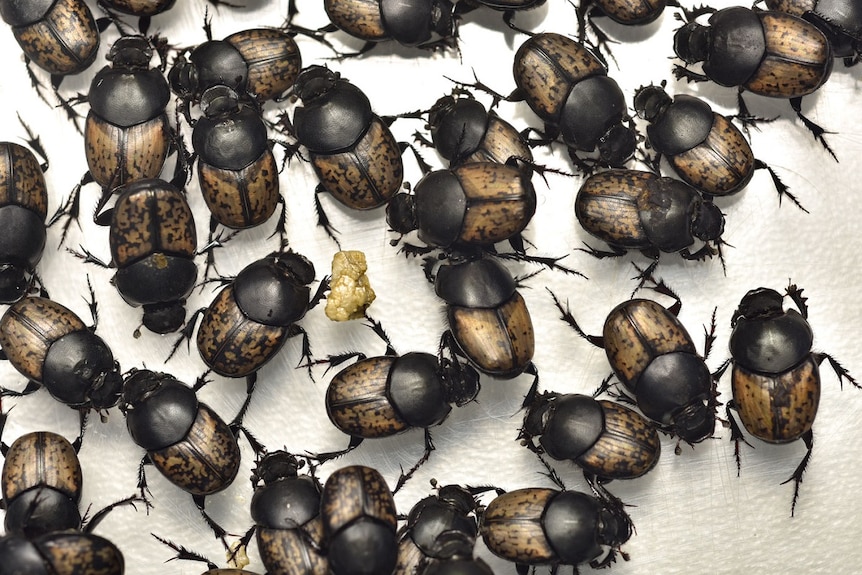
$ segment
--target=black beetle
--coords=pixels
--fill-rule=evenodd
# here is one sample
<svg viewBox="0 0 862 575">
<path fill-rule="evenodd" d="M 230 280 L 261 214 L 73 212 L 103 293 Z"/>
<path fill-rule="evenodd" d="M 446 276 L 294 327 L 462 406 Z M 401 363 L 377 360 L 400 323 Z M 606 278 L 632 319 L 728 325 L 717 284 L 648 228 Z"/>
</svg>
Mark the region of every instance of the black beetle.
<svg viewBox="0 0 862 575">
<path fill-rule="evenodd" d="M 638 478 L 651 470 L 658 461 L 661 446 L 656 429 L 638 413 L 614 402 L 596 399 L 581 394 L 538 393 L 535 384 L 526 396 L 523 405 L 526 412 L 519 438 L 526 447 L 538 454 L 546 453 L 555 460 L 570 460 L 582 468 L 587 479 L 595 485 L 602 480 Z"/>
<path fill-rule="evenodd" d="M 57 573 L 67 573 L 77 575 L 123 575 L 125 566 L 122 552 L 110 541 L 97 535 L 72 531 L 58 531 L 30 539 L 11 533 L 0 537 L 0 575 L 12 575 L 23 573 L 30 575 L 51 575 Z"/>
<path fill-rule="evenodd" d="M 285 451 L 275 451 L 259 457 L 251 479 L 254 491 L 250 506 L 252 519 L 256 523 L 241 540 L 246 545 L 256 531 L 257 548 L 268 573 L 295 573 L 305 575 L 327 575 L 329 571 L 328 560 L 322 549 L 323 541 L 323 524 L 320 512 L 321 485 L 313 475 L 298 475 L 298 471 L 306 462 Z"/>
<path fill-rule="evenodd" d="M 449 329 L 443 336 L 441 344 L 447 346 L 456 354 L 465 356 L 478 370 L 493 376 L 503 378 L 513 378 L 527 371 L 535 376 L 536 370 L 532 360 L 535 348 L 535 341 L 532 321 L 524 299 L 517 290 L 517 283 L 509 271 L 498 260 L 483 258 L 443 266 L 438 270 L 435 282 L 435 293 L 446 302 Z"/>
<path fill-rule="evenodd" d="M 396 142 L 386 122 L 373 112 L 367 96 L 357 87 L 336 73 L 322 66 L 309 66 L 301 72 L 294 87 L 294 93 L 304 104 L 295 109 L 291 130 L 300 144 L 308 149 L 312 165 L 320 181 L 314 198 L 320 224 L 333 239 L 333 233 L 319 200 L 319 193 L 326 191 L 344 205 L 352 209 L 369 210 L 386 204 L 401 186 L 404 174 L 401 154 L 406 147 Z"/>
<path fill-rule="evenodd" d="M 513 100 L 525 100 L 534 113 L 545 122 L 543 138 L 539 143 L 551 142 L 559 135 L 568 148 L 571 159 L 581 170 L 590 171 L 594 165 L 620 167 L 631 158 L 636 148 L 636 135 L 633 129 L 624 125 L 627 118 L 625 98 L 616 81 L 607 75 L 607 66 L 581 44 L 570 38 L 555 33 L 543 33 L 532 36 L 520 46 L 515 56 L 513 73 L 517 89 L 506 99 Z M 598 149 L 598 158 L 586 159 L 580 157 L 577 152 L 592 152 Z"/>
<path fill-rule="evenodd" d="M 319 303 L 328 287 L 328 278 L 324 278 L 313 298 L 308 286 L 313 282 L 315 273 L 313 264 L 303 256 L 291 251 L 273 253 L 248 265 L 230 282 L 216 296 L 208 308 L 197 311 L 187 324 L 182 336 L 175 344 L 171 356 L 183 340 L 191 337 L 197 315 L 203 314 L 196 340 L 201 357 L 210 369 L 219 375 L 232 378 L 246 377 L 250 394 L 253 388 L 257 371 L 277 353 L 288 339 L 296 335 L 303 335 L 302 355 L 309 363 L 311 353 L 306 332 L 296 323 L 311 309 Z"/>
<path fill-rule="evenodd" d="M 575 200 L 575 215 L 582 227 L 590 234 L 608 244 L 612 251 L 602 251 L 586 244 L 585 251 L 598 258 L 623 256 L 629 249 L 637 249 L 654 260 L 647 272 L 654 270 L 661 252 L 677 252 L 686 260 L 701 260 L 718 254 L 721 259 L 721 237 L 724 227 L 724 215 L 712 202 L 705 199 L 693 188 L 683 182 L 644 171 L 615 169 L 593 174 L 582 183 Z M 694 252 L 689 249 L 698 239 L 705 243 Z"/>
<path fill-rule="evenodd" d="M 325 483 L 321 497 L 321 515 L 323 520 L 327 554 L 333 575 L 372 575 L 380 573 L 392 573 L 397 560 L 398 547 L 396 534 L 397 514 L 393 495 L 381 474 L 373 468 L 357 465 L 339 469 L 332 473 Z"/>
<path fill-rule="evenodd" d="M 713 312 L 712 328 L 705 336 L 705 348 L 703 357 L 697 353 L 692 339 L 677 317 L 681 306 L 679 298 L 662 282 L 658 282 L 653 289 L 677 300 L 669 309 L 649 299 L 631 299 L 616 306 L 608 315 L 605 321 L 602 336 L 588 335 L 581 330 L 568 308 L 563 306 L 555 294 L 551 295 L 565 322 L 590 343 L 605 350 L 613 372 L 632 397 L 621 393 L 619 397 L 636 405 L 643 414 L 658 425 L 660 430 L 669 433 L 690 444 L 701 442 L 713 435 L 716 419 L 718 374 L 711 374 L 705 362 L 714 341 L 715 317 Z M 601 386 L 600 391 L 608 387 L 607 379 Z"/>
<path fill-rule="evenodd" d="M 425 451 L 415 465 L 399 477 L 394 492 L 398 491 L 420 466 L 427 460 L 434 449 L 430 429 L 446 420 L 452 408 L 451 403 L 461 407 L 474 400 L 479 391 L 479 376 L 472 367 L 444 357 L 422 352 L 413 352 L 397 356 L 381 326 L 372 320 L 371 327 L 387 344 L 386 356 L 368 357 L 361 353 L 349 353 L 322 360 L 335 366 L 355 357 L 357 362 L 339 371 L 329 383 L 325 400 L 326 410 L 330 420 L 338 429 L 351 436 L 350 445 L 346 450 L 316 455 L 317 460 L 325 461 L 342 455 L 359 446 L 365 438 L 387 437 L 416 428 L 425 429 Z"/>
<path fill-rule="evenodd" d="M 465 163 L 490 161 L 503 164 L 514 158 L 529 162 L 533 160 L 531 149 L 525 140 L 515 128 L 492 110 L 486 110 L 484 106 L 472 97 L 463 97 L 443 96 L 427 112 L 431 138 L 430 142 L 422 137 L 416 136 L 423 143 L 432 145 L 436 150 L 453 168 Z"/>
<path fill-rule="evenodd" d="M 493 554 L 517 564 L 519 573 L 526 574 L 530 565 L 550 564 L 554 568 L 560 565 L 576 565 L 587 562 L 594 568 L 609 566 L 615 559 L 621 545 L 628 541 L 633 531 L 631 520 L 617 501 L 594 497 L 580 492 L 545 488 L 525 488 L 502 494 L 491 501 L 481 516 L 480 531 L 486 545 Z"/>
<path fill-rule="evenodd" d="M 824 138 L 825 130 L 804 116 L 801 111 L 801 98 L 815 91 L 826 82 L 830 75 L 833 63 L 832 51 L 824 34 L 812 24 L 800 18 L 784 12 L 754 10 L 742 7 L 732 7 L 717 11 L 707 6 L 692 11 L 682 10 L 688 22 L 674 34 L 674 52 L 687 64 L 702 62 L 702 75 L 679 65 L 674 67 L 674 76 L 691 82 L 712 81 L 725 87 L 738 87 L 739 118 L 743 120 L 753 120 L 742 98 L 742 91 L 747 90 L 761 96 L 789 99 L 791 106 L 799 118 L 832 156 L 838 160 Z M 711 13 L 706 27 L 693 20 L 700 15 Z"/>
<path fill-rule="evenodd" d="M 732 363 L 732 399 L 726 406 L 739 468 L 739 440 L 746 441 L 730 410 L 735 408 L 745 428 L 750 434 L 768 443 L 781 444 L 803 439 L 808 451 L 790 478 L 795 484 L 791 510 L 793 516 L 799 493 L 799 487 L 813 448 L 813 424 L 817 411 L 821 389 L 819 366 L 826 358 L 842 383 L 844 378 L 858 388 L 862 386 L 829 354 L 812 351 L 813 333 L 807 320 L 809 312 L 801 290 L 791 283 L 785 292 L 800 310 L 783 309 L 783 294 L 769 288 L 761 288 L 750 291 L 743 297 L 731 321 L 733 329 L 730 339 L 731 359 L 721 367 L 720 374 Z"/>
<path fill-rule="evenodd" d="M 184 52 L 177 57 L 168 75 L 171 88 L 184 102 L 187 110 L 188 104 L 199 102 L 202 95 L 208 88 L 219 85 L 225 85 L 242 95 L 247 95 L 259 102 L 276 99 L 292 87 L 302 67 L 300 50 L 292 36 L 278 29 L 260 28 L 245 30 L 231 34 L 223 40 L 212 40 L 208 21 L 205 26 L 207 41 L 194 48 L 186 58 Z"/>
<path fill-rule="evenodd" d="M 387 223 L 395 231 L 403 235 L 417 229 L 419 238 L 430 249 L 437 248 L 447 249 L 462 244 L 489 246 L 507 240 L 513 241 L 515 246 L 523 246 L 520 234 L 530 222 L 536 210 L 536 193 L 528 173 L 514 165 L 484 161 L 465 163 L 451 169 L 434 171 L 424 176 L 415 186 L 412 194 L 397 193 L 387 207 Z"/>
<path fill-rule="evenodd" d="M 94 324 L 92 328 L 86 326 L 80 318 L 65 306 L 43 297 L 28 297 L 20 300 L 8 308 L 0 320 L 0 345 L 3 357 L 9 360 L 13 367 L 30 381 L 21 393 L 3 388 L 1 396 L 19 396 L 29 394 L 44 386 L 55 399 L 75 409 L 82 410 L 92 409 L 100 411 L 113 407 L 119 401 L 122 385 L 120 369 L 105 341 L 94 333 L 97 321 L 95 300 L 90 287 L 90 308 Z"/>
<path fill-rule="evenodd" d="M 191 495 L 195 504 L 216 536 L 223 539 L 226 533 L 205 511 L 205 497 L 226 489 L 236 477 L 240 463 L 240 451 L 235 435 L 240 429 L 240 419 L 246 407 L 245 403 L 234 421 L 228 424 L 208 406 L 198 401 L 195 388 L 187 386 L 170 375 L 146 370 L 132 370 L 124 382 L 120 408 L 126 418 L 126 426 L 133 441 L 147 452 L 142 461 L 139 473 L 139 488 L 143 496 L 147 488 L 144 466 L 151 463 L 170 482 Z"/>
<path fill-rule="evenodd" d="M 597 51 L 602 49 L 610 55 L 610 52 L 608 45 L 611 41 L 605 32 L 600 29 L 595 25 L 594 18 L 598 16 L 604 16 L 616 23 L 625 26 L 644 26 L 657 20 L 667 6 L 679 7 L 677 0 L 581 0 L 577 6 L 578 32 L 578 40 L 583 43 L 587 37 L 587 28 L 593 33 L 597 40 Z"/>
<path fill-rule="evenodd" d="M 456 5 L 454 12 L 457 19 L 478 8 L 486 8 L 497 11 L 502 13 L 504 23 L 512 30 L 530 35 L 534 33 L 522 29 L 514 24 L 514 18 L 518 12 L 534 9 L 544 5 L 546 0 L 459 0 Z"/>
<path fill-rule="evenodd" d="M 266 128 L 258 108 L 252 103 L 243 99 L 229 86 L 218 85 L 206 90 L 201 97 L 201 109 L 204 115 L 195 124 L 192 136 L 193 147 L 198 156 L 198 175 L 202 195 L 212 215 L 210 230 L 211 237 L 217 223 L 232 229 L 243 229 L 259 225 L 270 218 L 281 201 L 283 207 L 276 231 L 283 240 L 285 219 L 285 205 L 279 191 L 279 173 Z"/>
<path fill-rule="evenodd" d="M 457 485 L 447 485 L 438 488 L 436 494 L 424 498 L 415 504 L 408 515 L 406 523 L 399 531 L 398 559 L 393 575 L 427 574 L 455 568 L 455 560 L 467 571 L 456 569 L 454 573 L 487 573 L 481 569 L 485 562 L 478 561 L 470 566 L 474 544 L 478 533 L 477 512 L 481 508 L 473 493 L 484 489 L 465 488 Z M 442 567 L 440 563 L 449 563 L 447 568 Z M 432 485 L 436 486 L 436 481 L 432 480 Z"/>
<path fill-rule="evenodd" d="M 194 261 L 197 243 L 196 230 L 192 213 L 184 194 L 170 183 L 156 179 L 146 179 L 133 182 L 115 190 L 119 197 L 114 207 L 110 210 L 111 218 L 109 241 L 112 259 L 109 266 L 85 250 L 81 253 L 73 252 L 87 261 L 105 267 L 117 267 L 117 272 L 112 281 L 125 301 L 130 305 L 143 307 L 143 325 L 152 332 L 162 334 L 176 331 L 183 325 L 185 318 L 185 300 L 194 287 L 197 276 L 197 267 Z"/>
<path fill-rule="evenodd" d="M 46 242 L 46 225 L 48 194 L 43 172 L 47 167 L 47 162 L 41 165 L 29 149 L 10 142 L 1 142 L 0 147 L 0 173 L 4 174 L 0 182 L 0 268 L 0 303 L 9 304 L 18 300 L 26 294 L 33 283 L 38 280 L 34 270 L 41 258 Z M 44 157 L 40 146 L 33 147 Z M 38 144 L 38 140 L 32 139 L 31 145 Z"/>
<path fill-rule="evenodd" d="M 456 46 L 457 32 L 453 3 L 448 0 L 324 0 L 323 5 L 331 24 L 319 31 L 328 32 L 339 30 L 366 42 L 356 53 L 341 54 L 340 57 L 358 56 L 375 47 L 377 43 L 387 40 L 393 40 L 404 46 L 417 46 L 424 49 L 433 49 Z"/>
<path fill-rule="evenodd" d="M 84 0 L 1 0 L 0 5 L 0 16 L 11 27 L 13 35 L 23 51 L 32 83 L 40 98 L 48 103 L 40 88 L 40 84 L 28 67 L 31 61 L 50 74 L 54 91 L 70 118 L 77 118 L 76 114 L 67 101 L 60 97 L 57 92 L 64 76 L 77 74 L 88 68 L 95 60 L 100 42 L 100 32 L 108 26 L 109 19 L 95 20 L 92 13 Z"/>
<path fill-rule="evenodd" d="M 854 0 L 765 0 L 765 4 L 769 10 L 782 11 L 803 18 L 818 27 L 824 34 L 829 41 L 834 57 L 843 58 L 846 66 L 856 65 L 860 60 L 860 50 L 862 50 L 862 6 Z"/>
<path fill-rule="evenodd" d="M 65 238 L 71 220 L 79 217 L 80 187 L 94 181 L 102 187 L 102 194 L 95 210 L 96 220 L 116 187 L 136 180 L 158 177 L 176 138 L 165 110 L 170 98 L 170 89 L 160 70 L 148 67 L 153 53 L 149 40 L 142 36 L 126 36 L 120 38 L 112 45 L 107 57 L 111 64 L 102 68 L 93 79 L 86 97 L 90 105 L 84 132 L 84 145 L 88 170 L 66 201 L 52 217 L 51 225 L 66 216 L 61 243 Z"/>
<path fill-rule="evenodd" d="M 664 90 L 662 86 L 643 86 L 635 93 L 634 106 L 638 115 L 649 122 L 647 129 L 648 145 L 658 153 L 652 161 L 653 167 L 657 169 L 662 155 L 667 159 L 679 177 L 704 194 L 715 196 L 731 195 L 740 191 L 749 183 L 756 169 L 767 169 L 779 194 L 779 202 L 785 195 L 804 211 L 797 199 L 765 163 L 755 158 L 748 142 L 740 130 L 733 125 L 730 118 L 713 111 L 707 102 L 697 97 L 683 94 L 671 98 Z"/>
</svg>

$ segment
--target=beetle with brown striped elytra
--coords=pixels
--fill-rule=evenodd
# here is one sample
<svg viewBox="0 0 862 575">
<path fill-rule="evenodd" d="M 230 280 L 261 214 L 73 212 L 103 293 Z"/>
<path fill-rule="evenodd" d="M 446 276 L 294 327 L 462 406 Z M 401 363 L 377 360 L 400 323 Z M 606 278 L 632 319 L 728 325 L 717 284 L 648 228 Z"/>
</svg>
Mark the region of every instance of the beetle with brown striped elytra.
<svg viewBox="0 0 862 575">
<path fill-rule="evenodd" d="M 192 212 L 183 193 L 170 183 L 157 179 L 147 179 L 130 183 L 115 190 L 119 197 L 114 207 L 104 215 L 110 214 L 109 242 L 112 258 L 110 265 L 103 263 L 84 249 L 84 253 L 72 252 L 89 262 L 105 267 L 117 267 L 117 272 L 112 281 L 125 301 L 130 305 L 143 307 L 143 325 L 152 332 L 161 334 L 175 331 L 183 325 L 185 318 L 185 301 L 193 288 L 197 277 L 197 267 L 194 261 L 197 243 L 196 230 Z"/>
<path fill-rule="evenodd" d="M 756 169 L 766 169 L 771 177 L 781 200 L 785 196 L 804 210 L 794 195 L 790 193 L 774 171 L 762 161 L 755 158 L 750 146 L 742 132 L 725 116 L 713 111 L 705 100 L 681 93 L 672 98 L 663 90 L 663 82 L 661 86 L 650 85 L 641 88 L 635 93 L 634 106 L 637 114 L 649 122 L 647 129 L 648 146 L 659 154 L 651 161 L 656 169 L 663 155 L 667 159 L 679 177 L 705 195 L 722 196 L 735 194 L 747 186 Z"/>
<path fill-rule="evenodd" d="M 777 11 L 755 10 L 738 6 L 718 10 L 705 6 L 691 10 L 683 10 L 685 25 L 677 30 L 674 37 L 674 50 L 677 56 L 687 64 L 702 63 L 702 74 L 678 65 L 674 69 L 675 77 L 692 82 L 712 81 L 722 86 L 738 87 L 739 119 L 750 122 L 758 120 L 749 113 L 742 97 L 743 90 L 767 97 L 788 99 L 797 116 L 814 136 L 837 161 L 836 156 L 824 138 L 826 131 L 801 113 L 801 98 L 814 92 L 828 80 L 833 66 L 832 50 L 826 36 L 813 24 L 790 14 Z M 708 26 L 701 25 L 694 19 L 705 14 L 710 14 Z"/>
<path fill-rule="evenodd" d="M 523 406 L 526 411 L 519 438 L 527 448 L 539 454 L 544 453 L 557 460 L 571 460 L 583 469 L 585 475 L 591 482 L 616 479 L 630 479 L 642 476 L 652 469 L 658 461 L 661 446 L 656 429 L 642 416 L 629 408 L 608 400 L 598 400 L 582 394 L 561 394 L 553 392 L 538 393 L 534 385 L 525 398 Z"/>
<path fill-rule="evenodd" d="M 31 151 L 22 146 L 9 142 L 1 142 L 0 147 L 0 299 L 0 303 L 9 304 L 18 300 L 26 294 L 30 285 L 36 281 L 35 268 L 41 259 L 47 237 L 45 222 L 47 215 L 48 193 L 43 173 L 47 166 L 47 161 L 41 166 Z"/>
</svg>

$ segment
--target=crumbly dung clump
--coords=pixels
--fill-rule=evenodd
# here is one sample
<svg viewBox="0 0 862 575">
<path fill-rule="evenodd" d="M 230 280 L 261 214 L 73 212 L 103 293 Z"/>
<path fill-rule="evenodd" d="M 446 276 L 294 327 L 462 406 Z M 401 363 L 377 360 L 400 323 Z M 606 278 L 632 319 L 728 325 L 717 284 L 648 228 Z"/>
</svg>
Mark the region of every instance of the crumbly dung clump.
<svg viewBox="0 0 862 575">
<path fill-rule="evenodd" d="M 364 253 L 360 251 L 341 251 L 334 254 L 332 263 L 331 290 L 327 298 L 325 310 L 326 316 L 333 321 L 345 321 L 363 318 L 367 308 L 374 300 L 376 296 L 365 273 L 368 269 Z"/>
</svg>

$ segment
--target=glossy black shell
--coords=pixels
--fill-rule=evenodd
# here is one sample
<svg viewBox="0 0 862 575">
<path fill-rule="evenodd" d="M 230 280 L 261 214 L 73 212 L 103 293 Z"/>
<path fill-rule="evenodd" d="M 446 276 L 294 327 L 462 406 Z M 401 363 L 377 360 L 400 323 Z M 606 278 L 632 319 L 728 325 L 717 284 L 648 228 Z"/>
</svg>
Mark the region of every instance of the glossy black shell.
<svg viewBox="0 0 862 575">
<path fill-rule="evenodd" d="M 30 540 L 14 534 L 8 534 L 0 538 L 0 573 L 15 575 L 53 575 L 59 573 L 74 575 L 123 575 L 125 566 L 122 553 L 111 541 L 96 535 L 71 531 L 61 531 L 43 535 Z"/>
<path fill-rule="evenodd" d="M 377 42 L 392 39 L 406 46 L 416 46 L 430 43 L 436 40 L 452 38 L 455 34 L 452 3 L 448 0 L 324 0 L 324 7 L 331 22 L 338 28 L 352 36 L 371 42 Z"/>
</svg>

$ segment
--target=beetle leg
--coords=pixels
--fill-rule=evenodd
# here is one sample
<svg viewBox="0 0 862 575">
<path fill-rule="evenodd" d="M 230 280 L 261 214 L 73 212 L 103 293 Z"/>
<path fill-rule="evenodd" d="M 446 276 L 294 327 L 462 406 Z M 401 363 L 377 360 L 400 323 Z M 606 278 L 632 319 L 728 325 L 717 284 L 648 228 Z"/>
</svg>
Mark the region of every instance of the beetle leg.
<svg viewBox="0 0 862 575">
<path fill-rule="evenodd" d="M 227 531 L 208 515 L 205 509 L 205 504 L 206 496 L 202 495 L 193 495 L 192 498 L 194 502 L 207 524 L 213 532 L 218 540 L 219 538 L 226 551 L 230 551 L 230 547 L 226 540 Z"/>
<path fill-rule="evenodd" d="M 834 132 L 828 132 L 802 114 L 801 109 L 801 103 L 802 97 L 792 98 L 789 100 L 792 108 L 808 130 L 811 131 L 815 139 L 819 141 L 837 163 L 838 159 L 835 153 L 828 144 L 823 134 L 829 134 Z"/>
<path fill-rule="evenodd" d="M 192 334 L 198 319 L 206 310 L 206 308 L 200 308 L 194 312 L 181 331 L 180 335 L 174 343 L 169 354 L 165 359 L 165 363 L 173 357 L 180 345 L 185 340 L 187 343 L 187 348 L 189 347 Z"/>
<path fill-rule="evenodd" d="M 849 374 L 848 370 L 843 367 L 835 358 L 828 354 L 824 353 L 817 353 L 813 355 L 819 365 L 826 358 L 839 379 L 839 383 L 843 389 L 843 382 L 845 379 L 855 387 L 862 388 L 862 385 L 859 384 L 854 377 Z"/>
<path fill-rule="evenodd" d="M 394 496 L 403 486 L 424 463 L 430 458 L 431 452 L 435 450 L 429 428 L 424 428 L 424 450 L 423 454 L 417 462 L 405 473 L 402 466 L 400 475 L 392 492 Z"/>
<path fill-rule="evenodd" d="M 589 335 L 584 332 L 577 323 L 573 315 L 572 315 L 567 301 L 565 309 L 564 309 L 560 301 L 554 293 L 550 289 L 546 287 L 561 315 L 560 319 L 564 321 L 582 337 L 592 344 L 597 347 L 604 348 L 604 338 L 600 336 Z"/>
<path fill-rule="evenodd" d="M 52 216 L 47 225 L 49 228 L 62 219 L 66 219 L 63 225 L 61 237 L 58 245 L 62 246 L 65 240 L 70 225 L 73 220 L 77 223 L 80 229 L 80 224 L 78 220 L 80 211 L 80 191 L 83 186 L 95 181 L 89 170 L 75 186 L 67 199 L 57 210 Z"/>
<path fill-rule="evenodd" d="M 22 397 L 30 394 L 38 390 L 43 386 L 37 382 L 33 381 L 29 381 L 26 387 L 21 391 L 15 391 L 4 387 L 0 387 L 0 397 Z"/>
<path fill-rule="evenodd" d="M 804 288 L 798 288 L 796 284 L 790 283 L 785 292 L 788 297 L 790 297 L 799 310 L 803 318 L 804 319 L 808 320 L 808 313 L 807 298 L 802 295 Z"/>
<path fill-rule="evenodd" d="M 798 208 L 807 213 L 809 211 L 803 207 L 794 194 L 790 193 L 787 185 L 785 185 L 773 169 L 759 159 L 755 159 L 754 169 L 766 169 L 771 177 L 779 197 L 779 205 L 784 196 L 791 200 Z"/>
<path fill-rule="evenodd" d="M 317 225 L 324 228 L 326 233 L 336 244 L 340 251 L 341 245 L 335 234 L 339 234 L 338 230 L 331 225 L 328 217 L 326 214 L 320 201 L 320 194 L 326 191 L 325 190 L 322 185 L 318 185 L 315 190 L 314 204 L 317 215 Z"/>
<path fill-rule="evenodd" d="M 738 476 L 740 475 L 741 469 L 741 462 L 739 448 L 740 441 L 741 441 L 753 449 L 754 447 L 745 438 L 739 425 L 731 414 L 731 409 L 737 409 L 734 399 L 727 402 L 725 407 L 726 415 L 730 425 L 731 433 L 730 440 L 734 442 L 734 456 L 737 464 Z"/>
<path fill-rule="evenodd" d="M 350 452 L 359 446 L 364 441 L 364 437 L 355 436 L 351 436 L 348 447 L 340 451 L 327 452 L 315 454 L 308 453 L 308 458 L 317 460 L 319 465 L 328 461 L 342 456 Z"/>
<path fill-rule="evenodd" d="M 189 550 L 166 539 L 160 537 L 154 534 L 150 534 L 156 539 L 177 552 L 177 555 L 171 559 L 189 560 L 207 563 L 208 569 L 213 570 L 217 569 L 217 566 L 208 559 L 197 553 Z"/>
<path fill-rule="evenodd" d="M 640 279 L 638 289 L 641 289 L 647 283 L 653 284 L 647 288 L 661 294 L 672 298 L 676 302 L 670 307 L 666 309 L 673 315 L 677 317 L 681 309 L 681 299 L 662 279 L 656 280 L 652 274 L 657 266 L 657 261 L 653 261 L 652 264 L 643 269 L 633 262 L 632 264 L 638 272 L 638 275 L 631 279 Z"/>
<path fill-rule="evenodd" d="M 562 479 L 554 468 L 550 464 L 541 454 L 537 453 L 537 457 L 547 471 L 543 475 L 547 476 L 559 489 L 564 490 L 566 489 Z"/>
<path fill-rule="evenodd" d="M 112 511 L 118 507 L 129 505 L 137 511 L 136 503 L 143 503 L 148 514 L 153 507 L 149 500 L 139 495 L 133 495 L 112 503 L 95 513 L 92 517 L 88 518 L 86 513 L 82 520 L 82 531 L 86 533 L 91 533 L 98 524 Z"/>
<path fill-rule="evenodd" d="M 576 248 L 577 251 L 585 252 L 598 259 L 601 259 L 613 257 L 619 257 L 624 256 L 627 252 L 627 250 L 614 246 L 610 246 L 610 251 L 599 250 L 584 242 L 583 242 L 586 248 Z"/>
<path fill-rule="evenodd" d="M 706 82 L 710 79 L 705 75 L 694 72 L 689 69 L 679 65 L 674 65 L 672 72 L 675 78 L 678 80 L 684 79 L 687 83 L 698 82 Z"/>
<path fill-rule="evenodd" d="M 77 251 L 71 248 L 66 248 L 66 251 L 86 263 L 93 264 L 104 269 L 108 269 L 114 266 L 107 264 L 87 250 L 81 245 L 79 245 L 81 252 Z"/>
<path fill-rule="evenodd" d="M 790 478 L 781 483 L 782 485 L 791 481 L 795 481 L 794 488 L 794 493 L 791 508 L 791 516 L 794 516 L 795 507 L 799 494 L 799 488 L 802 481 L 802 477 L 810 459 L 813 448 L 813 432 L 810 428 L 802 437 L 803 440 L 807 448 L 807 452 L 798 466 Z"/>
<path fill-rule="evenodd" d="M 229 425 L 229 426 L 235 437 L 240 430 L 244 432 L 250 444 L 256 453 L 260 453 L 264 448 L 246 429 L 242 427 L 242 421 L 249 407 L 255 388 L 257 377 L 257 373 L 251 373 L 246 377 L 247 393 L 246 397 L 241 407 L 234 418 Z"/>
<path fill-rule="evenodd" d="M 568 256 L 566 255 L 557 257 L 535 256 L 529 255 L 525 253 L 519 253 L 493 252 L 495 256 L 501 259 L 505 259 L 538 264 L 552 270 L 556 270 L 571 275 L 576 275 L 585 278 L 588 277 L 579 271 L 557 264 L 561 260 Z"/>
<path fill-rule="evenodd" d="M 145 470 L 145 465 L 152 465 L 152 461 L 148 455 L 145 455 L 140 462 L 138 472 L 138 482 L 137 486 L 142 498 L 146 499 L 146 494 L 152 495 L 148 487 L 146 479 Z"/>
</svg>

